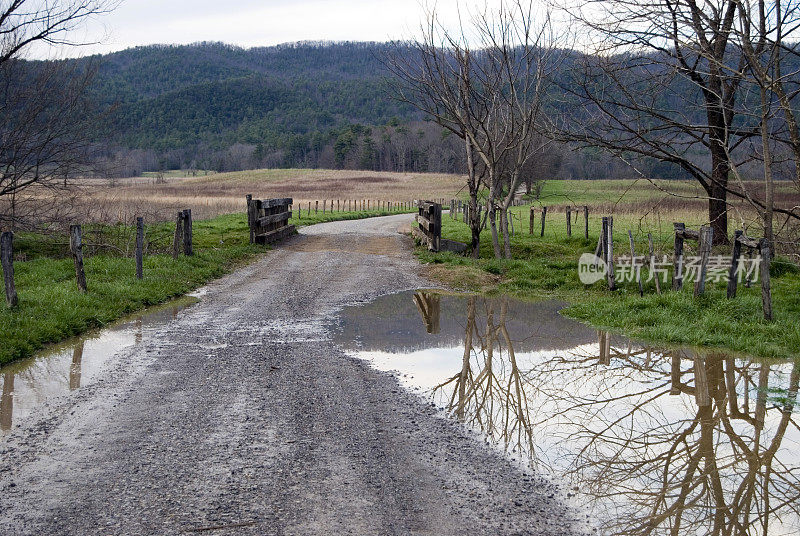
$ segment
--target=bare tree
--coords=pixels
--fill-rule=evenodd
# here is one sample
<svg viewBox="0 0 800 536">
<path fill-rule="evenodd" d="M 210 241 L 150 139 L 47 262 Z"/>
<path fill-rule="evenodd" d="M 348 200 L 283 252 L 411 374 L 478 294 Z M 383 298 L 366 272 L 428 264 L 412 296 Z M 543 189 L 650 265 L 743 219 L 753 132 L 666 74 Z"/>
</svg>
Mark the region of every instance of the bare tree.
<svg viewBox="0 0 800 536">
<path fill-rule="evenodd" d="M 91 108 L 86 98 L 86 89 L 94 74 L 93 70 L 57 62 L 46 62 L 33 65 L 13 60 L 0 64 L 0 155 L 0 200 L 4 201 L 0 208 L 0 221 L 12 228 L 26 215 L 19 212 L 21 193 L 34 185 L 42 189 L 65 189 L 68 185 L 68 179 L 77 173 L 85 170 L 92 157 L 90 132 L 93 127 Z"/>
<path fill-rule="evenodd" d="M 748 81 L 759 90 L 759 103 L 757 118 L 759 125 L 765 192 L 764 199 L 754 201 L 752 195 L 748 198 L 759 211 L 763 219 L 764 237 L 774 243 L 775 188 L 774 183 L 775 145 L 787 147 L 794 165 L 794 181 L 800 188 L 800 131 L 798 127 L 798 111 L 795 97 L 798 89 L 797 72 L 784 73 L 784 59 L 789 54 L 798 55 L 796 46 L 785 46 L 784 38 L 795 35 L 800 25 L 800 6 L 792 0 L 785 2 L 777 0 L 768 4 L 763 0 L 748 2 L 738 0 L 738 24 L 734 26 L 747 66 Z M 734 168 L 735 175 L 741 182 L 741 175 Z M 797 211 L 800 207 L 791 207 L 792 212 Z"/>
<path fill-rule="evenodd" d="M 3 0 L 0 4 L 0 64 L 23 55 L 27 48 L 38 43 L 51 46 L 79 46 L 87 43 L 74 39 L 72 34 L 82 26 L 89 18 L 110 12 L 117 6 L 120 0 L 50 0 L 46 1 L 32 0 Z"/>
<path fill-rule="evenodd" d="M 0 2 L 0 195 L 1 205 L 0 222 L 8 222 L 12 227 L 17 219 L 18 194 L 32 185 L 51 187 L 59 184 L 66 186 L 67 177 L 88 160 L 88 106 L 83 96 L 94 73 L 94 68 L 83 66 L 67 66 L 62 62 L 26 62 L 21 59 L 29 48 L 37 44 L 45 46 L 76 46 L 82 43 L 73 39 L 73 33 L 89 18 L 109 11 L 117 4 L 116 0 L 57 0 L 42 2 L 35 0 L 12 0 Z"/>
<path fill-rule="evenodd" d="M 468 187 L 470 196 L 470 226 L 472 230 L 472 254 L 477 257 L 482 224 L 478 211 L 479 193 L 484 185 L 488 190 L 486 206 L 496 258 L 511 256 L 507 212 L 523 177 L 523 170 L 533 155 L 541 154 L 542 144 L 550 141 L 538 135 L 541 125 L 541 112 L 548 82 L 548 74 L 557 68 L 552 28 L 548 15 L 539 20 L 534 16 L 533 3 L 519 0 L 502 4 L 496 11 L 486 9 L 472 17 L 467 26 L 460 26 L 456 33 L 446 29 L 437 20 L 435 11 L 429 12 L 422 28 L 422 36 L 411 44 L 399 43 L 394 56 L 387 61 L 387 66 L 400 82 L 395 89 L 400 99 L 413 105 L 464 141 Z M 504 241 L 501 250 L 500 233 Z M 498 232 L 497 212 L 500 216 Z"/>
<path fill-rule="evenodd" d="M 612 0 L 607 2 L 591 2 L 578 12 L 585 29 L 599 38 L 594 55 L 588 56 L 581 72 L 566 82 L 563 87 L 583 105 L 586 113 L 584 120 L 563 125 L 566 137 L 587 146 L 602 147 L 619 156 L 652 158 L 678 167 L 701 184 L 707 194 L 710 223 L 714 230 L 715 244 L 728 241 L 727 199 L 729 194 L 744 198 L 748 194 L 728 184 L 731 170 L 737 163 L 732 160 L 745 140 L 758 135 L 758 125 L 738 109 L 746 62 L 734 30 L 740 0 L 672 0 L 644 3 L 633 0 Z M 743 154 L 741 164 L 753 156 Z"/>
</svg>

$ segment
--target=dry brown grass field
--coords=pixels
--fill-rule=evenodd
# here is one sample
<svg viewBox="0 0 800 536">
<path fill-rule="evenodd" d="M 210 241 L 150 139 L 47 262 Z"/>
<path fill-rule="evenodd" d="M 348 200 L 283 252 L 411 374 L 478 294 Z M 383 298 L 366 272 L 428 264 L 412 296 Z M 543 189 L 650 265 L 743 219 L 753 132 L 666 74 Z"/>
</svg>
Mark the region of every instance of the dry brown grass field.
<svg viewBox="0 0 800 536">
<path fill-rule="evenodd" d="M 151 176 L 117 180 L 81 180 L 69 191 L 28 191 L 27 196 L 34 198 L 22 205 L 48 207 L 47 220 L 116 223 L 131 223 L 136 215 L 143 215 L 150 222 L 171 220 L 178 209 L 191 208 L 196 219 L 207 219 L 220 215 L 245 211 L 245 194 L 253 194 L 256 198 L 293 197 L 296 206 L 307 209 L 309 203 L 326 200 L 341 201 L 343 208 L 347 200 L 371 200 L 371 207 L 376 201 L 409 202 L 415 199 L 466 198 L 462 177 L 457 175 L 422 173 L 400 173 L 344 170 L 269 169 L 227 173 L 199 173 L 197 177 L 176 171 L 166 173 L 161 181 Z M 554 219 L 565 205 L 590 205 L 592 215 L 615 215 L 628 226 L 659 235 L 671 233 L 672 221 L 682 221 L 693 227 L 707 222 L 707 204 L 699 184 L 692 181 L 652 181 L 640 180 L 573 181 L 547 180 L 537 204 L 550 206 Z M 760 235 L 758 215 L 747 201 L 731 196 L 729 229 L 744 228 L 756 236 Z M 800 207 L 800 190 L 795 183 L 778 183 L 776 200 L 783 207 Z M 776 227 L 781 239 L 797 242 L 797 225 L 779 214 L 776 218 Z M 751 183 L 745 187 L 762 198 L 762 185 Z"/>
<path fill-rule="evenodd" d="M 82 181 L 70 203 L 84 219 L 112 223 L 129 221 L 137 214 L 145 214 L 151 221 L 171 220 L 175 211 L 182 208 L 191 208 L 196 219 L 207 219 L 218 215 L 245 211 L 245 196 L 252 193 L 256 198 L 293 197 L 296 205 L 305 206 L 310 202 L 329 200 L 360 200 L 406 202 L 425 197 L 450 198 L 460 195 L 463 180 L 457 175 L 418 173 L 395 173 L 363 171 L 276 169 L 214 174 L 200 177 L 166 178 L 165 183 L 155 184 L 152 178 L 125 179 L 113 187 L 109 181 Z"/>
</svg>

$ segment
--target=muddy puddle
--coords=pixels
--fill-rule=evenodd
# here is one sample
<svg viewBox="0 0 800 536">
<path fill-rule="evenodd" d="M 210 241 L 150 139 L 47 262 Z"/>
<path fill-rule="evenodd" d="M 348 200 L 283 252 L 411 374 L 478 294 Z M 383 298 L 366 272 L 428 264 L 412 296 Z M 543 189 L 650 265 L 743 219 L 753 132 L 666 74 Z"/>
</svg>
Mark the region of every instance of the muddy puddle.
<svg viewBox="0 0 800 536">
<path fill-rule="evenodd" d="M 564 498 L 588 514 L 600 534 L 731 534 L 800 535 L 800 415 L 796 407 L 800 363 L 769 362 L 712 351 L 654 348 L 565 319 L 557 313 L 562 304 L 556 302 L 524 303 L 509 299 L 445 295 L 420 291 L 387 296 L 366 305 L 343 309 L 335 335 L 340 346 L 379 369 L 395 373 L 404 384 L 449 413 L 516 460 L 547 475 L 562 488 Z"/>
<path fill-rule="evenodd" d="M 159 327 L 175 318 L 179 312 L 197 302 L 198 297 L 186 296 L 146 310 L 126 318 L 103 329 L 90 332 L 84 335 L 47 348 L 43 351 L 27 359 L 21 360 L 0 368 L 0 441 L 7 432 L 24 421 L 40 406 L 52 399 L 63 395 L 95 381 L 103 369 L 120 351 L 148 340 Z"/>
</svg>

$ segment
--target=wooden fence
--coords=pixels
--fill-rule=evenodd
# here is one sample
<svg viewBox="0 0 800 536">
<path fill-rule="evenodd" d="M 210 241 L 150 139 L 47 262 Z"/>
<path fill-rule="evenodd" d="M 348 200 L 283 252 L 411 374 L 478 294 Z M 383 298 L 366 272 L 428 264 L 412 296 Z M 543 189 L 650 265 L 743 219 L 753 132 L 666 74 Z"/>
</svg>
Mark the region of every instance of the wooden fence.
<svg viewBox="0 0 800 536">
<path fill-rule="evenodd" d="M 419 227 L 412 226 L 412 234 L 423 243 L 427 244 L 428 249 L 433 252 L 437 252 L 440 250 L 441 238 L 441 222 L 442 208 L 441 204 L 430 201 L 418 201 L 418 213 L 415 219 Z"/>
<path fill-rule="evenodd" d="M 754 251 L 758 252 L 760 259 L 760 269 L 763 315 L 766 320 L 773 320 L 771 291 L 770 262 L 772 253 L 769 241 L 765 238 L 757 239 L 748 237 L 740 230 L 736 230 L 734 238 L 727 290 L 727 299 L 735 298 L 742 265 L 741 253 L 742 247 L 747 248 L 751 255 Z M 750 286 L 751 280 L 746 280 L 746 287 Z"/>
<path fill-rule="evenodd" d="M 566 219 L 566 230 L 568 238 L 573 236 L 572 225 L 578 223 L 579 215 L 583 213 L 584 226 L 583 233 L 586 240 L 589 236 L 589 207 L 585 205 L 581 207 L 565 206 L 564 211 Z M 540 236 L 544 237 L 547 214 L 549 210 L 551 215 L 557 207 L 542 206 L 540 210 L 541 228 Z M 534 230 L 536 207 L 531 206 L 529 216 L 529 234 L 534 235 Z"/>
<path fill-rule="evenodd" d="M 368 199 L 322 199 L 324 200 L 306 201 L 298 201 L 293 208 L 298 219 L 320 213 L 345 212 L 386 212 L 393 213 L 412 212 L 416 205 L 416 201 Z"/>
<path fill-rule="evenodd" d="M 247 195 L 247 205 L 248 223 L 250 231 L 250 242 L 257 244 L 268 244 L 276 242 L 294 233 L 296 227 L 287 222 L 293 216 L 290 207 L 293 203 L 292 198 L 284 198 L 260 200 L 252 199 L 252 195 Z"/>
<path fill-rule="evenodd" d="M 14 253 L 13 248 L 14 232 L 2 232 L 0 236 L 0 262 L 2 269 L 7 306 L 13 308 L 17 306 L 19 301 L 14 280 Z M 73 260 L 76 284 L 79 291 L 83 293 L 87 292 L 89 287 L 84 266 L 84 243 L 83 226 L 79 224 L 69 225 L 69 251 Z M 177 213 L 173 245 L 173 255 L 176 260 L 181 251 L 187 256 L 193 255 L 193 238 L 191 209 L 185 209 Z M 145 225 L 142 216 L 136 217 L 135 248 L 134 252 L 135 274 L 136 279 L 143 279 L 144 273 Z"/>
</svg>

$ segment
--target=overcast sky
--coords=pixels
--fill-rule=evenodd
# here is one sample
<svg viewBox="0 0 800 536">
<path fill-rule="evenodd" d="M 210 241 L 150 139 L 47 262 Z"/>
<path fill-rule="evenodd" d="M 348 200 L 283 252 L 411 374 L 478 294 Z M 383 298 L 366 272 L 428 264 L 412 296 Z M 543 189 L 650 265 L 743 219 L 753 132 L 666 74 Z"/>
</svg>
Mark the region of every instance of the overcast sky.
<svg viewBox="0 0 800 536">
<path fill-rule="evenodd" d="M 220 41 L 246 47 L 271 45 L 306 40 L 324 40 L 383 41 L 414 36 L 424 12 L 422 0 L 154 0 L 124 0 L 115 11 L 90 22 L 84 30 L 86 40 L 93 41 L 103 40 L 101 44 L 60 52 L 70 56 L 119 50 L 133 46 L 160 43 L 191 43 L 201 41 Z M 458 20 L 457 0 L 437 0 L 436 5 L 441 19 L 448 25 Z M 472 6 L 484 4 L 483 0 L 465 1 L 462 5 Z M 497 5 L 499 0 L 489 0 L 490 5 Z"/>
</svg>

